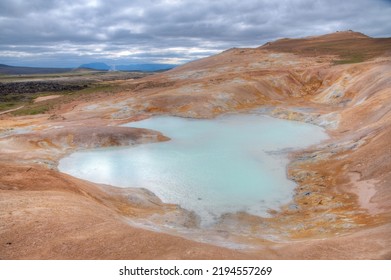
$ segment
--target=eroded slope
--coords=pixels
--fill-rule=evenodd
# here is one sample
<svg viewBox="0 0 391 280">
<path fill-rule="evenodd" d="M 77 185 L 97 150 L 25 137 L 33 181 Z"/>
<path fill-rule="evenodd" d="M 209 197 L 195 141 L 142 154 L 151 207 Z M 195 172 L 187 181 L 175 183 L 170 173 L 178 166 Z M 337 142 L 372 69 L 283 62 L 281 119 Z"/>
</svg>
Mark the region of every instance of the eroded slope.
<svg viewBox="0 0 391 280">
<path fill-rule="evenodd" d="M 17 117 L 2 116 L 0 145 L 1 175 L 0 183 L 1 193 L 0 258 L 391 258 L 391 145 L 391 60 L 387 52 L 390 47 L 390 39 L 373 39 L 358 33 L 344 32 L 325 36 L 295 40 L 282 40 L 257 49 L 232 49 L 215 56 L 190 63 L 165 73 L 138 80 L 128 80 L 112 82 L 121 92 L 106 97 L 101 94 L 89 101 L 81 100 L 66 104 L 48 114 L 34 117 Z M 99 186 L 58 173 L 54 168 L 58 158 L 76 149 L 100 146 L 135 144 L 147 141 L 167 140 L 156 132 L 136 130 L 132 131 L 117 128 L 119 124 L 157 114 L 165 114 L 199 118 L 210 118 L 226 112 L 246 112 L 254 110 L 277 117 L 308 122 L 326 127 L 332 140 L 293 155 L 288 170 L 289 177 L 298 183 L 295 196 L 290 204 L 266 219 L 243 214 L 227 215 L 221 222 L 219 233 L 229 235 L 229 227 L 240 225 L 245 232 L 256 233 L 255 249 L 238 252 L 193 242 L 182 238 L 135 228 L 129 225 L 129 220 L 155 218 L 154 223 L 172 223 L 179 227 L 196 228 L 197 224 L 188 212 L 171 205 L 163 205 L 154 195 L 138 190 L 129 190 L 129 194 L 112 187 Z M 346 52 L 352 54 L 352 49 L 361 54 L 360 63 L 335 63 L 344 59 Z M 240 236 L 233 236 L 227 240 L 248 242 Z"/>
</svg>

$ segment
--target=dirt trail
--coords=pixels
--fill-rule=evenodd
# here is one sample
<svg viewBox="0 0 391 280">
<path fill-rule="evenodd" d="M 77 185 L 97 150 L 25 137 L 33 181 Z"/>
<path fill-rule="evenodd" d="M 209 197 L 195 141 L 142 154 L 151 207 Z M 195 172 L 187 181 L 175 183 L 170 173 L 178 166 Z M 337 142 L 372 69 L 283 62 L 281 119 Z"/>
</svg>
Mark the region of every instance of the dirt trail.
<svg viewBox="0 0 391 280">
<path fill-rule="evenodd" d="M 34 100 L 34 103 L 38 103 L 40 102 L 49 100 L 54 99 L 61 97 L 61 95 L 48 95 L 50 96 L 45 96 L 39 97 Z"/>
<path fill-rule="evenodd" d="M 8 110 L 1 112 L 0 111 L 0 115 L 9 113 L 15 111 L 16 111 L 23 108 L 24 107 L 26 106 L 23 105 L 21 106 L 20 106 L 16 108 Z"/>
</svg>

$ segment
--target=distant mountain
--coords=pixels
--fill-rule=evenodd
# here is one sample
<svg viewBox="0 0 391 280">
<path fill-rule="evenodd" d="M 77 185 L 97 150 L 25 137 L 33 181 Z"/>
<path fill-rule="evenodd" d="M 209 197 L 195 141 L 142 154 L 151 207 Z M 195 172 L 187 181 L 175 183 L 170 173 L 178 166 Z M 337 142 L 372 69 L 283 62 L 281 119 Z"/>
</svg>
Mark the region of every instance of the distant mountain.
<svg viewBox="0 0 391 280">
<path fill-rule="evenodd" d="M 178 65 L 170 64 L 138 64 L 120 65 L 110 66 L 105 63 L 99 62 L 94 62 L 96 63 L 92 63 L 84 64 L 80 65 L 79 68 L 86 68 L 98 70 L 109 71 L 107 70 L 128 71 L 135 71 L 152 72 L 157 71 L 168 70 L 173 68 L 177 66 Z"/>
<path fill-rule="evenodd" d="M 178 65 L 170 64 L 131 64 L 129 65 L 119 65 L 115 66 L 115 70 L 124 71 L 141 71 L 150 72 L 157 71 L 168 70 L 173 68 L 177 66 Z"/>
<path fill-rule="evenodd" d="M 78 67 L 81 68 L 86 68 L 90 69 L 99 70 L 107 71 L 111 69 L 112 68 L 108 65 L 104 63 L 100 62 L 95 62 L 93 63 L 83 64 Z"/>
<path fill-rule="evenodd" d="M 25 67 L 13 66 L 2 64 L 0 64 L 0 74 L 16 75 L 25 74 L 44 74 L 63 73 L 68 72 L 73 70 L 70 68 L 51 68 L 31 67 Z"/>
</svg>

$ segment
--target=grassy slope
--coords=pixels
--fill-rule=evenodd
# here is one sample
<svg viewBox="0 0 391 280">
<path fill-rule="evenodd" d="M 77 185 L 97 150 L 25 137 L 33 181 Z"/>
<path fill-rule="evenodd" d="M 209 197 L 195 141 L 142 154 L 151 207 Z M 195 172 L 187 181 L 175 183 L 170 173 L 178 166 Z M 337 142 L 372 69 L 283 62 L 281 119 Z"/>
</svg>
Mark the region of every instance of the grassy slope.
<svg viewBox="0 0 391 280">
<path fill-rule="evenodd" d="M 14 115 L 29 115 L 45 113 L 62 104 L 67 103 L 79 98 L 93 94 L 107 93 L 115 91 L 112 85 L 106 82 L 119 79 L 136 79 L 150 74 L 151 73 L 134 72 L 104 72 L 83 70 L 60 74 L 44 74 L 22 75 L 0 75 L 0 83 L 24 82 L 29 81 L 40 81 L 69 84 L 78 85 L 88 85 L 88 87 L 80 90 L 50 91 L 45 91 L 33 93 L 0 93 L 0 112 L 16 108 L 24 105 L 24 107 L 11 113 Z M 34 99 L 41 96 L 53 95 L 54 94 L 63 96 L 59 99 L 49 100 L 37 103 L 34 103 Z"/>
<path fill-rule="evenodd" d="M 61 105 L 72 101 L 83 96 L 99 93 L 106 93 L 110 92 L 115 89 L 112 87 L 114 86 L 102 83 L 90 85 L 88 88 L 76 91 L 49 92 L 42 93 L 38 93 L 29 96 L 30 101 L 26 102 L 17 103 L 18 107 L 22 104 L 25 105 L 24 107 L 11 113 L 12 114 L 17 116 L 24 115 L 33 115 L 37 114 L 46 113 L 55 108 Z M 61 98 L 44 101 L 38 103 L 34 103 L 34 99 L 40 96 L 46 96 L 51 94 L 62 95 Z"/>
</svg>

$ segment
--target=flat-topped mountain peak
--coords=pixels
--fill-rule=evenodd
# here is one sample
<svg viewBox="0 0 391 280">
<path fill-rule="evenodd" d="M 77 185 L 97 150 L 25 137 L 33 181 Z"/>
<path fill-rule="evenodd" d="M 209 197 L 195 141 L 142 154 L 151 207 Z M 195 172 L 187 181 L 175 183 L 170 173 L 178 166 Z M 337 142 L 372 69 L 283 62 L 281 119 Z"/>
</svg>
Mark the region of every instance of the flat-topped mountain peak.
<svg viewBox="0 0 391 280">
<path fill-rule="evenodd" d="M 293 39 L 285 38 L 264 44 L 258 49 L 282 52 L 287 52 L 309 56 L 330 55 L 335 55 L 340 57 L 343 61 L 360 62 L 372 58 L 391 54 L 390 53 L 391 47 L 391 38 L 373 38 L 359 32 L 349 31 L 341 31 L 318 36 L 312 36 L 301 38 L 297 38 Z"/>
</svg>

